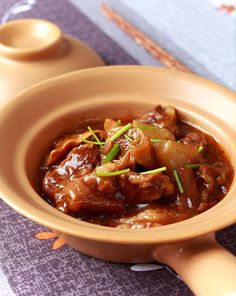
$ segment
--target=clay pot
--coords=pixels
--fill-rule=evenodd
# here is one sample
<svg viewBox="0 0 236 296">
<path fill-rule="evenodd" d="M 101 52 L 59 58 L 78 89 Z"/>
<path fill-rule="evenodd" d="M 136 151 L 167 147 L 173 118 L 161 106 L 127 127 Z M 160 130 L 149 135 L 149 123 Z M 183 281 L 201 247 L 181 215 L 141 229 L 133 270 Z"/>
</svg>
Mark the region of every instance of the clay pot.
<svg viewBox="0 0 236 296">
<path fill-rule="evenodd" d="M 117 262 L 148 262 L 156 259 L 169 265 L 178 272 L 197 295 L 236 295 L 236 259 L 214 241 L 214 232 L 236 222 L 236 179 L 234 178 L 231 189 L 225 198 L 214 207 L 199 215 L 181 222 L 154 228 L 139 230 L 128 230 L 111 228 L 83 222 L 62 213 L 45 202 L 36 192 L 40 164 L 48 151 L 53 139 L 75 126 L 79 118 L 89 119 L 93 118 L 122 117 L 127 114 L 137 115 L 152 109 L 158 104 L 175 106 L 186 120 L 190 121 L 216 137 L 230 157 L 234 170 L 236 168 L 236 97 L 234 93 L 214 83 L 193 75 L 169 70 L 138 66 L 118 66 L 97 68 L 79 71 L 46 81 L 23 92 L 2 108 L 0 120 L 0 194 L 3 200 L 18 212 L 31 219 L 56 231 L 72 247 L 86 254 L 106 260 Z"/>
</svg>

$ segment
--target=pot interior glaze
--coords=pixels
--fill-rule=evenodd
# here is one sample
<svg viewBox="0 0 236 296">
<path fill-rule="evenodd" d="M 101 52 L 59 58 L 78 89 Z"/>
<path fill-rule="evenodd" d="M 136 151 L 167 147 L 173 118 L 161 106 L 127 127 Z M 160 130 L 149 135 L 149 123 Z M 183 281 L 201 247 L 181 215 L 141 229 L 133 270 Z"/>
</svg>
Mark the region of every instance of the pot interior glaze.
<svg viewBox="0 0 236 296">
<path fill-rule="evenodd" d="M 230 192 L 221 202 L 209 210 L 193 218 L 173 224 L 160 227 L 140 230 L 121 230 L 87 223 L 68 216 L 55 209 L 44 201 L 36 192 L 39 175 L 39 167 L 53 140 L 58 136 L 71 129 L 84 119 L 114 117 L 123 117 L 130 114 L 134 116 L 153 109 L 157 104 L 171 105 L 177 108 L 184 118 L 211 134 L 220 142 L 229 156 L 234 169 L 236 170 L 236 104 L 235 93 L 202 78 L 189 74 L 163 69 L 139 66 L 116 66 L 89 69 L 71 73 L 41 83 L 20 94 L 2 109 L 0 121 L 0 193 L 3 200 L 20 213 L 37 222 L 55 230 L 65 237 L 72 246 L 90 255 L 112 261 L 127 262 L 133 261 L 138 262 L 148 261 L 147 246 L 183 240 L 214 231 L 236 222 L 236 183 L 234 179 Z M 136 246 L 138 254 L 134 260 L 123 251 L 131 246 Z M 121 247 L 123 248 L 118 256 L 113 252 Z M 107 247 L 113 248 L 109 254 Z M 104 255 L 107 251 L 110 256 Z"/>
</svg>

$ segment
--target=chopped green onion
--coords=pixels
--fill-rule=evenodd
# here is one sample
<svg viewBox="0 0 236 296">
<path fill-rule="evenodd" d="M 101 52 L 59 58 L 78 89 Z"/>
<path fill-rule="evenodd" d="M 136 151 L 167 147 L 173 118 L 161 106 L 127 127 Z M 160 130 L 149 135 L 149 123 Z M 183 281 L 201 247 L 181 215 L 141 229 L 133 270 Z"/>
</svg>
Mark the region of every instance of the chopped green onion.
<svg viewBox="0 0 236 296">
<path fill-rule="evenodd" d="M 123 134 L 127 131 L 133 126 L 131 125 L 133 124 L 129 123 L 123 127 L 116 132 L 110 139 L 111 142 L 115 141 L 117 139 Z"/>
<path fill-rule="evenodd" d="M 121 124 L 121 120 L 117 120 L 116 124 L 117 122 L 117 126 L 121 126 L 122 122 Z"/>
<path fill-rule="evenodd" d="M 184 167 L 187 168 L 193 169 L 197 169 L 201 166 L 200 165 L 196 164 L 185 164 Z"/>
<path fill-rule="evenodd" d="M 198 155 L 204 148 L 203 146 L 199 146 L 197 151 Z"/>
<path fill-rule="evenodd" d="M 91 133 L 97 142 L 100 143 L 101 142 L 95 133 L 89 125 L 88 128 L 88 129 Z M 101 146 L 103 145 L 101 144 L 97 144 Z"/>
<path fill-rule="evenodd" d="M 156 139 L 150 139 L 152 143 L 157 143 L 162 141 L 164 140 Z"/>
<path fill-rule="evenodd" d="M 165 167 L 161 167 L 156 169 L 143 172 L 139 173 L 142 174 L 150 174 L 159 173 L 167 170 L 167 168 Z"/>
<path fill-rule="evenodd" d="M 176 143 L 181 143 L 180 140 L 177 140 Z"/>
<path fill-rule="evenodd" d="M 173 170 L 174 176 L 176 180 L 177 186 L 178 184 L 178 188 L 180 193 L 184 193 L 184 190 L 178 173 L 176 170 Z"/>
<path fill-rule="evenodd" d="M 106 163 L 112 161 L 116 156 L 119 153 L 120 149 L 120 145 L 117 143 L 115 143 L 113 147 L 107 155 L 103 161 L 103 163 Z"/>
<path fill-rule="evenodd" d="M 115 176 L 124 174 L 130 172 L 130 171 L 129 167 L 128 169 L 120 170 L 119 171 L 107 172 L 96 171 L 96 175 L 98 176 L 105 177 Z"/>
<path fill-rule="evenodd" d="M 141 129 L 146 130 L 155 129 L 156 127 L 155 126 L 147 125 L 139 125 L 138 128 Z"/>
<path fill-rule="evenodd" d="M 104 145 L 105 143 L 106 142 L 102 142 L 98 141 L 100 142 L 91 141 L 86 139 L 82 139 L 82 142 L 89 143 L 95 145 Z"/>
<path fill-rule="evenodd" d="M 125 138 L 130 142 L 134 141 L 133 140 L 130 136 L 126 135 L 125 134 Z"/>
</svg>

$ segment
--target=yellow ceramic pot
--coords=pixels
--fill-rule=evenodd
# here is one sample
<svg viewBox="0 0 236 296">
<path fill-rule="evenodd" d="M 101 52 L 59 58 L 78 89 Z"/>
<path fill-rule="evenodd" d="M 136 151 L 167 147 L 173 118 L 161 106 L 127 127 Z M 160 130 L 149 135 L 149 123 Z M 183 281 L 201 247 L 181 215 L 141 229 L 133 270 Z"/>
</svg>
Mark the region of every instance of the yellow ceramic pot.
<svg viewBox="0 0 236 296">
<path fill-rule="evenodd" d="M 236 222 L 236 182 L 235 177 L 229 193 L 220 203 L 202 214 L 181 222 L 155 228 L 139 230 L 123 230 L 100 226 L 77 220 L 60 212 L 45 202 L 36 192 L 39 167 L 53 140 L 62 133 L 73 128 L 80 119 L 115 117 L 122 117 L 126 114 L 137 115 L 151 109 L 158 103 L 177 107 L 183 117 L 215 136 L 222 144 L 229 155 L 233 166 L 236 171 L 236 98 L 235 93 L 202 78 L 189 74 L 169 70 L 138 66 L 118 66 L 97 68 L 79 71 L 46 81 L 23 92 L 2 108 L 0 120 L 0 193 L 3 200 L 20 213 L 33 220 L 54 230 L 64 237 L 67 243 L 79 251 L 95 257 L 116 262 L 146 262 L 157 259 L 170 265 L 181 275 L 197 295 L 236 295 L 236 258 L 226 251 L 215 242 L 213 232 Z"/>
<path fill-rule="evenodd" d="M 33 84 L 58 75 L 80 69 L 105 65 L 102 60 L 93 50 L 83 43 L 76 39 L 62 33 L 56 25 L 48 21 L 37 19 L 23 19 L 8 22 L 0 27 L 0 103 L 10 98 L 18 92 Z"/>
</svg>

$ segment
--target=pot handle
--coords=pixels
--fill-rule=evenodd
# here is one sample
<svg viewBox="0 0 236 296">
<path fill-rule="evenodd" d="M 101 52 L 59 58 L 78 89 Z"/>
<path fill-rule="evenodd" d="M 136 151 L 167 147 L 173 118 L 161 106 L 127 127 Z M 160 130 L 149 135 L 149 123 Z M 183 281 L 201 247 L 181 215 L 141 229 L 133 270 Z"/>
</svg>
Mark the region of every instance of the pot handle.
<svg viewBox="0 0 236 296">
<path fill-rule="evenodd" d="M 199 296 L 236 296 L 236 257 L 230 253 L 216 242 L 214 234 L 209 234 L 186 241 L 161 246 L 155 249 L 153 253 L 154 258 L 158 261 L 168 265 L 176 271 L 195 294 Z"/>
</svg>

